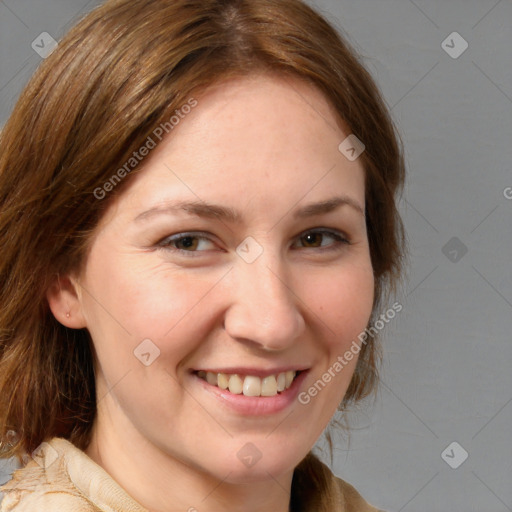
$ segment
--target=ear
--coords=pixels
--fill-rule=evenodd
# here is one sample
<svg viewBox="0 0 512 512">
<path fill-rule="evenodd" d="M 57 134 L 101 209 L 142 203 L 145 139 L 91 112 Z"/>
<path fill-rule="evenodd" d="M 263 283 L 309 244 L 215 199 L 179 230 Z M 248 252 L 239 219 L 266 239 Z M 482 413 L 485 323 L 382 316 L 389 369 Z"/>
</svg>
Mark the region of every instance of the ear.
<svg viewBox="0 0 512 512">
<path fill-rule="evenodd" d="M 71 276 L 67 275 L 63 276 L 57 275 L 54 279 L 47 291 L 46 295 L 50 309 L 58 322 L 67 327 L 75 329 L 86 328 L 86 323 L 85 318 L 83 314 L 83 310 L 81 298 L 80 287 L 76 281 Z"/>
</svg>

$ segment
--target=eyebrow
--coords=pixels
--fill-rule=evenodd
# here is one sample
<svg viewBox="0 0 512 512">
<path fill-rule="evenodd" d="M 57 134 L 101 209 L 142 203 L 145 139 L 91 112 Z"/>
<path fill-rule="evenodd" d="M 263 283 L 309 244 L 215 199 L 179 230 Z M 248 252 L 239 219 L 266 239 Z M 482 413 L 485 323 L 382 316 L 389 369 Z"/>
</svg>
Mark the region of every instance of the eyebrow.
<svg viewBox="0 0 512 512">
<path fill-rule="evenodd" d="M 178 201 L 174 202 L 167 202 L 149 209 L 136 216 L 134 220 L 138 222 L 147 220 L 155 216 L 164 214 L 169 215 L 184 212 L 200 217 L 218 219 L 233 223 L 240 223 L 243 219 L 242 214 L 232 208 L 206 202 L 202 201 Z M 336 196 L 323 201 L 308 204 L 298 209 L 293 213 L 293 217 L 297 219 L 307 218 L 329 213 L 334 211 L 343 206 L 348 206 L 364 216 L 365 214 L 363 207 L 355 200 L 348 196 Z"/>
</svg>

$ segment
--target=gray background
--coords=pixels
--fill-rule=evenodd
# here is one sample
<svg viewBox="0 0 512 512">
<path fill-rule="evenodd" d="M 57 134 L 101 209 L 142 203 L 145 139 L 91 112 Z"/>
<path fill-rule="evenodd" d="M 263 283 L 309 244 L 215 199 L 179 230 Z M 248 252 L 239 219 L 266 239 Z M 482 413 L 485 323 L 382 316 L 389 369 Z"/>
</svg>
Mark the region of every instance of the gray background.
<svg viewBox="0 0 512 512">
<path fill-rule="evenodd" d="M 400 204 L 411 248 L 408 284 L 397 298 L 405 308 L 384 328 L 384 363 L 379 400 L 349 417 L 354 428 L 349 443 L 337 437 L 333 469 L 339 476 L 354 484 L 367 500 L 387 510 L 401 512 L 499 512 L 512 510 L 512 373 L 509 368 L 512 352 L 510 332 L 512 300 L 511 272 L 512 236 L 512 107 L 512 4 L 511 0 L 315 0 L 314 4 L 339 28 L 343 27 L 382 89 L 405 142 L 409 181 Z M 0 125 L 5 122 L 21 89 L 42 59 L 30 46 L 41 32 L 49 32 L 57 41 L 81 15 L 99 3 L 95 0 L 0 0 Z M 441 44 L 455 30 L 469 45 L 457 59 L 449 55 Z M 453 35 L 444 46 L 453 53 L 463 47 Z M 455 470 L 444 461 L 459 463 L 463 448 L 470 456 Z M 10 467 L 5 463 L 0 469 L 0 481 L 7 481 Z M 455 440 L 458 445 L 443 458 L 441 453 Z"/>
</svg>

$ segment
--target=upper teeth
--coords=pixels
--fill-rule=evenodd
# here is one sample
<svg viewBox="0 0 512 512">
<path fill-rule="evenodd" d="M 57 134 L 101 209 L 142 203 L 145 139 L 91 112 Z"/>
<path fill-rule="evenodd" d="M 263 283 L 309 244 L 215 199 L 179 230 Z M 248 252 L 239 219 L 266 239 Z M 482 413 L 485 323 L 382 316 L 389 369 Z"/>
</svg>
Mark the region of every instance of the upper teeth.
<svg viewBox="0 0 512 512">
<path fill-rule="evenodd" d="M 199 371 L 198 376 L 206 381 L 210 384 L 225 390 L 227 389 L 234 394 L 242 394 L 255 397 L 262 396 L 274 396 L 279 393 L 290 387 L 296 375 L 296 371 L 290 371 L 282 372 L 276 375 L 270 375 L 263 378 L 249 375 L 243 376 L 236 374 L 230 374 Z"/>
</svg>

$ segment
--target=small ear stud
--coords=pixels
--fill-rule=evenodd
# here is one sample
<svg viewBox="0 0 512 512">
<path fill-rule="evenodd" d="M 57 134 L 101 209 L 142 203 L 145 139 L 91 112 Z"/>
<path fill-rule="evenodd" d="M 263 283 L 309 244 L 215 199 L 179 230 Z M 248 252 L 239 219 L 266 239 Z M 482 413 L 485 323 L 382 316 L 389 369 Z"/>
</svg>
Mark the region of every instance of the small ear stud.
<svg viewBox="0 0 512 512">
<path fill-rule="evenodd" d="M 67 319 L 68 318 L 70 317 L 70 313 L 68 311 L 66 314 Z"/>
</svg>

